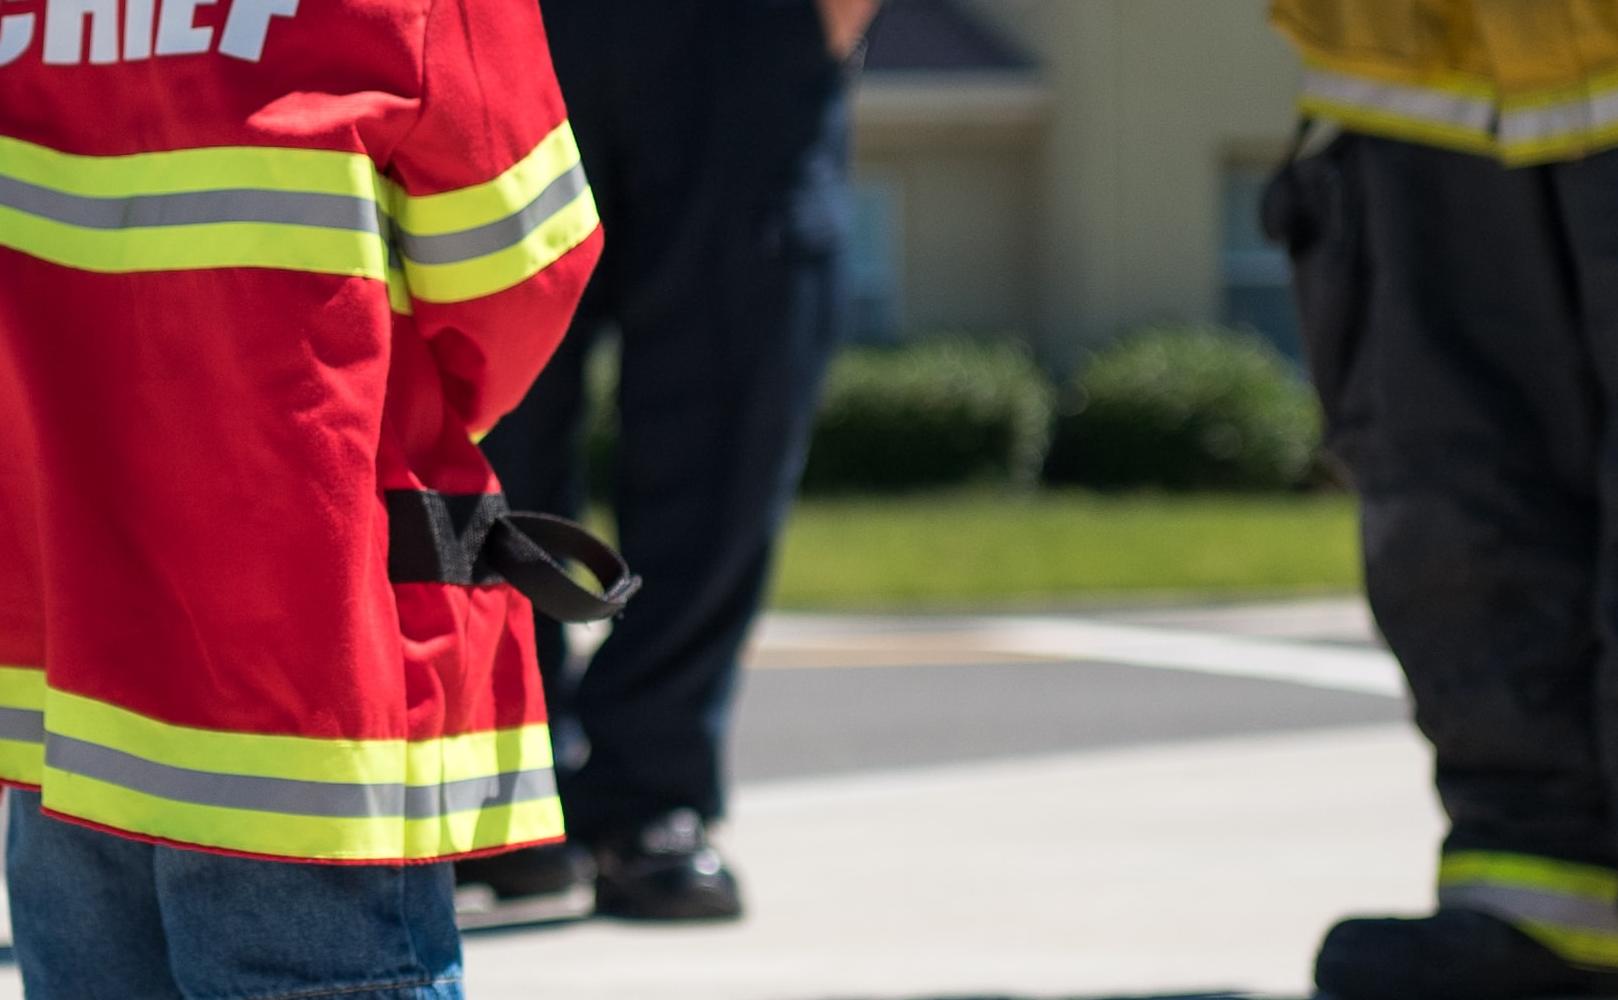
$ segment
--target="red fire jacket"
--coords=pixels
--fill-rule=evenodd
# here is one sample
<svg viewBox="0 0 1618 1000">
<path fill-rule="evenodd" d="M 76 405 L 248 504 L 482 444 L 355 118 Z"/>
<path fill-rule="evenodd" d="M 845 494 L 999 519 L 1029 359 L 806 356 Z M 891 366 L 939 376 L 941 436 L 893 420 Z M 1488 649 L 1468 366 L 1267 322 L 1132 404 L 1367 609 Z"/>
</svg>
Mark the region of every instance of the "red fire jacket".
<svg viewBox="0 0 1618 1000">
<path fill-rule="evenodd" d="M 476 541 L 505 506 L 472 437 L 515 405 L 556 346 L 600 250 L 599 224 L 550 67 L 534 0 L 0 0 L 0 781 L 40 788 L 52 814 L 139 838 L 229 853 L 328 862 L 426 861 L 554 840 L 562 834 L 526 599 L 474 565 Z"/>
</svg>

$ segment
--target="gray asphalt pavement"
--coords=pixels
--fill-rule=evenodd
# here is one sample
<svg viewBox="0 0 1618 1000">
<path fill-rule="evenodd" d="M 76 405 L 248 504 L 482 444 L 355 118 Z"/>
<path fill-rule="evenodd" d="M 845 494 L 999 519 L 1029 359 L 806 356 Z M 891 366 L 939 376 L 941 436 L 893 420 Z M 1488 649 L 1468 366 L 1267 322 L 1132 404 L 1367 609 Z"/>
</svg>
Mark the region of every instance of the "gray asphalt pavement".
<svg viewBox="0 0 1618 1000">
<path fill-rule="evenodd" d="M 755 670 L 747 680 L 734 754 L 736 774 L 744 784 L 808 776 L 854 775 L 864 772 L 1190 742 L 1252 734 L 1393 723 L 1404 719 L 1405 707 L 1394 699 L 1355 692 L 1331 692 L 1274 682 L 1071 660 L 1014 664 L 775 670 Z"/>
<path fill-rule="evenodd" d="M 1330 921 L 1347 910 L 1419 909 L 1428 904 L 1439 821 L 1427 787 L 1427 753 L 1409 728 L 1397 674 L 1354 600 L 1055 616 L 844 617 L 772 616 L 759 631 L 742 697 L 734 754 L 739 789 L 721 842 L 744 876 L 752 911 L 742 923 L 685 929 L 594 922 L 468 936 L 469 995 L 478 1000 L 1211 1000 L 1305 994 L 1312 948 Z M 20 996 L 14 970 L 0 969 L 0 1000 Z"/>
<path fill-rule="evenodd" d="M 1379 649 L 1359 602 L 1336 600 L 1265 606 L 1166 608 L 1077 616 L 771 617 L 760 631 L 742 698 L 734 757 L 739 789 L 723 842 L 745 876 L 753 911 L 740 925 L 660 929 L 603 922 L 474 938 L 469 945 L 469 980 L 478 998 L 553 996 L 579 1000 L 1205 1000 L 1305 994 L 1312 950 L 1325 926 L 1346 910 L 1426 906 L 1439 823 L 1426 787 L 1427 755 L 1409 728 L 1393 662 Z"/>
</svg>

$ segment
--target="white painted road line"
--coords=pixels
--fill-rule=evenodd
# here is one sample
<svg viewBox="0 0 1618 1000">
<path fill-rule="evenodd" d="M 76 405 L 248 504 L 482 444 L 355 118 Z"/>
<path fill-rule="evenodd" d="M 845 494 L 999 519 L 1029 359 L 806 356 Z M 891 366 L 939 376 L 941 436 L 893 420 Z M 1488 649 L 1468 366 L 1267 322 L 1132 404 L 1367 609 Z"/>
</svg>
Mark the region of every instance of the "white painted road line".
<svg viewBox="0 0 1618 1000">
<path fill-rule="evenodd" d="M 986 620 L 972 639 L 988 650 L 1069 660 L 1082 660 L 1285 682 L 1326 689 L 1404 698 L 1406 685 L 1396 661 L 1386 650 L 1243 637 L 1217 633 L 1165 629 L 1056 618 Z"/>
<path fill-rule="evenodd" d="M 947 629 L 912 620 L 909 631 L 880 630 L 880 619 L 846 619 L 841 629 L 808 617 L 770 622 L 760 636 L 761 648 L 835 652 L 852 660 L 863 647 L 884 652 L 919 637 L 918 645 L 944 645 L 957 653 L 1103 663 L 1283 682 L 1330 690 L 1403 698 L 1407 689 L 1397 662 L 1385 649 L 1227 634 L 1211 631 L 1120 624 L 1075 617 L 1035 616 L 985 616 L 950 619 Z"/>
</svg>

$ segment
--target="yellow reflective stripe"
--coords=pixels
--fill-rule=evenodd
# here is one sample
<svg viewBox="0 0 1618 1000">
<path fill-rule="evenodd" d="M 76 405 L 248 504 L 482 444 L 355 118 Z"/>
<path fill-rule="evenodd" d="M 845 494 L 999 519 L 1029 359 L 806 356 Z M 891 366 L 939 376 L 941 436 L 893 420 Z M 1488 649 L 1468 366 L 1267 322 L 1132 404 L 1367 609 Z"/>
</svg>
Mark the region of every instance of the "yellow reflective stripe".
<svg viewBox="0 0 1618 1000">
<path fill-rule="evenodd" d="M 367 156 L 345 152 L 274 147 L 220 147 L 105 157 L 69 154 L 10 138 L 0 137 L 0 173 L 32 184 L 87 197 L 121 197 L 186 193 L 199 191 L 247 189 L 369 197 L 375 199 L 378 185 L 374 166 Z"/>
<path fill-rule="evenodd" d="M 101 273 L 127 273 L 235 267 L 258 267 L 380 279 L 386 276 L 386 251 L 379 236 L 362 232 L 260 223 L 219 223 L 120 230 L 88 230 L 0 206 L 0 244 L 59 265 Z"/>
<path fill-rule="evenodd" d="M 266 268 L 378 279 L 386 277 L 386 246 L 377 231 L 379 179 L 367 156 L 341 152 L 270 147 L 226 147 L 104 157 L 70 154 L 9 138 L 0 138 L 0 244 L 53 263 L 101 274 L 242 267 Z"/>
<path fill-rule="evenodd" d="M 418 301 L 441 304 L 466 301 L 505 291 L 536 275 L 585 241 L 598 227 L 600 220 L 592 194 L 586 189 L 569 204 L 515 245 L 479 258 L 450 264 L 419 264 L 406 258 L 404 265 L 411 294 Z"/>
<path fill-rule="evenodd" d="M 1443 857 L 1439 871 L 1440 889 L 1465 884 L 1487 884 L 1526 889 L 1603 902 L 1618 899 L 1618 871 L 1601 867 L 1560 861 L 1531 855 L 1496 852 L 1456 852 Z"/>
<path fill-rule="evenodd" d="M 1503 111 L 1529 110 L 1567 104 L 1575 104 L 1599 98 L 1604 93 L 1618 91 L 1618 72 L 1605 71 L 1591 75 L 1575 84 L 1561 85 L 1541 90 L 1529 91 L 1501 95 L 1500 102 Z"/>
<path fill-rule="evenodd" d="M 1505 165 L 1515 167 L 1534 165 L 1575 158 L 1591 150 L 1599 141 L 1596 136 L 1589 134 L 1565 135 L 1499 146 L 1497 155 Z"/>
<path fill-rule="evenodd" d="M 44 806 L 60 813 L 131 833 L 210 848 L 281 857 L 318 860 L 425 860 L 503 846 L 558 838 L 563 829 L 560 801 L 554 797 L 412 821 L 395 818 L 363 819 L 299 816 L 177 802 L 48 767 L 44 770 Z"/>
<path fill-rule="evenodd" d="M 45 704 L 46 690 L 45 675 L 43 669 L 12 666 L 0 666 L 0 707 L 41 711 Z"/>
<path fill-rule="evenodd" d="M 1495 150 L 1495 143 L 1489 134 L 1462 127 L 1445 125 L 1404 117 L 1379 109 L 1345 104 L 1306 94 L 1299 101 L 1300 110 L 1306 115 L 1331 120 L 1351 130 L 1422 144 L 1434 145 L 1469 153 L 1492 154 Z"/>
<path fill-rule="evenodd" d="M 52 689 L 47 696 L 47 725 L 50 732 L 132 754 L 144 759 L 171 766 L 233 774 L 358 784 L 401 783 L 406 779 L 404 741 L 347 741 L 235 733 L 171 725 L 112 705 Z"/>
<path fill-rule="evenodd" d="M 405 316 L 413 315 L 414 307 L 405 273 L 401 267 L 390 265 L 387 275 L 387 286 L 390 307 L 394 313 Z"/>
<path fill-rule="evenodd" d="M 42 743 L 0 739 L 0 778 L 32 785 L 40 784 L 43 765 L 44 748 Z"/>
<path fill-rule="evenodd" d="M 1537 97 L 1516 98 L 1504 101 L 1501 118 L 1502 156 L 1508 163 L 1517 164 L 1546 161 L 1576 156 L 1618 141 L 1618 78 L 1610 74 L 1591 81 L 1588 88 L 1562 91 L 1557 100 L 1544 100 Z"/>
<path fill-rule="evenodd" d="M 1498 97 L 1499 91 L 1495 81 L 1487 75 L 1469 74 L 1452 70 L 1422 69 L 1405 71 L 1395 65 L 1383 65 L 1369 72 L 1364 60 L 1311 46 L 1304 39 L 1298 39 L 1305 69 L 1395 85 L 1404 88 L 1419 88 L 1452 96 L 1493 101 Z"/>
<path fill-rule="evenodd" d="M 1523 931 L 1572 964 L 1618 970 L 1618 935 L 1574 929 L 1537 921 L 1513 920 L 1511 925 Z"/>
<path fill-rule="evenodd" d="M 414 236 L 432 236 L 456 233 L 500 221 L 534 200 L 550 185 L 580 162 L 580 153 L 570 126 L 564 122 L 545 138 L 521 161 L 493 180 L 473 186 L 432 195 L 410 196 L 396 184 L 389 183 L 388 204 L 398 225 Z"/>
<path fill-rule="evenodd" d="M 523 160 L 492 181 L 435 195 L 413 196 L 389 181 L 385 199 L 410 295 L 415 301 L 442 304 L 467 301 L 504 291 L 533 277 L 584 241 L 600 225 L 596 207 L 582 173 L 579 151 L 570 126 L 563 122 Z M 395 308 L 401 307 L 400 296 L 394 296 Z"/>
<path fill-rule="evenodd" d="M 48 808 L 129 833 L 232 851 L 319 860 L 423 860 L 561 836 L 562 818 L 551 772 L 552 756 L 548 726 L 541 724 L 422 740 L 339 740 L 235 733 L 169 724 L 104 702 L 48 688 L 41 671 L 0 666 L 0 723 L 8 734 L 43 725 L 43 742 L 0 735 L 0 778 L 43 787 Z"/>
<path fill-rule="evenodd" d="M 1333 118 L 1351 116 L 1375 124 L 1379 131 L 1390 128 L 1413 129 L 1424 135 L 1446 137 L 1447 141 L 1480 141 L 1492 144 L 1497 107 L 1493 98 L 1454 93 L 1423 84 L 1398 83 L 1358 74 L 1346 74 L 1312 67 L 1305 73 L 1302 91 L 1306 109 Z"/>
<path fill-rule="evenodd" d="M 16 666 L 0 666 L 0 711 L 25 712 L 39 712 L 43 710 L 46 696 L 45 674 L 41 669 Z M 39 785 L 43 761 L 43 744 L 33 739 L 0 738 L 0 778 L 32 785 Z"/>
<path fill-rule="evenodd" d="M 1352 129 L 1395 139 L 1497 157 L 1512 167 L 1572 158 L 1618 143 L 1618 74 L 1604 74 L 1583 85 L 1500 96 L 1492 85 L 1460 78 L 1405 78 L 1309 57 L 1299 109 L 1305 114 L 1332 120 Z"/>
<path fill-rule="evenodd" d="M 1504 919 L 1572 963 L 1618 969 L 1618 870 L 1528 855 L 1496 852 L 1458 852 L 1444 856 L 1439 869 L 1439 904 L 1479 910 Z"/>
<path fill-rule="evenodd" d="M 522 727 L 412 742 L 406 745 L 407 763 L 406 786 L 425 786 L 461 781 L 504 773 L 519 768 L 526 770 L 551 767 L 553 763 L 549 729 L 544 723 Z"/>
<path fill-rule="evenodd" d="M 291 736 L 248 734 L 173 725 L 96 700 L 52 689 L 46 697 L 46 726 L 50 733 L 126 753 L 157 764 L 219 774 L 358 785 L 402 784 L 423 786 L 491 776 L 515 770 L 551 766 L 549 728 L 543 724 L 412 742 L 401 740 L 334 740 Z"/>
</svg>

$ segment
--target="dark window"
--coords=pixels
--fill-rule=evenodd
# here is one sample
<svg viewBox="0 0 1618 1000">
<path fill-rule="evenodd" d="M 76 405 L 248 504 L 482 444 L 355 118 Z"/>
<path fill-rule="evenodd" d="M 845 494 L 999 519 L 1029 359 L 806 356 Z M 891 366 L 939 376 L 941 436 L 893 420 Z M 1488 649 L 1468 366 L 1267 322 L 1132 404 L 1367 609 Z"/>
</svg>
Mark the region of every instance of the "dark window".
<svg viewBox="0 0 1618 1000">
<path fill-rule="evenodd" d="M 1298 328 L 1290 286 L 1290 268 L 1285 252 L 1267 241 L 1262 232 L 1259 216 L 1262 191 L 1272 167 L 1231 163 L 1224 169 L 1222 179 L 1222 230 L 1220 251 L 1223 280 L 1223 321 L 1230 325 L 1250 327 L 1268 336 L 1288 357 L 1300 357 Z"/>
</svg>

